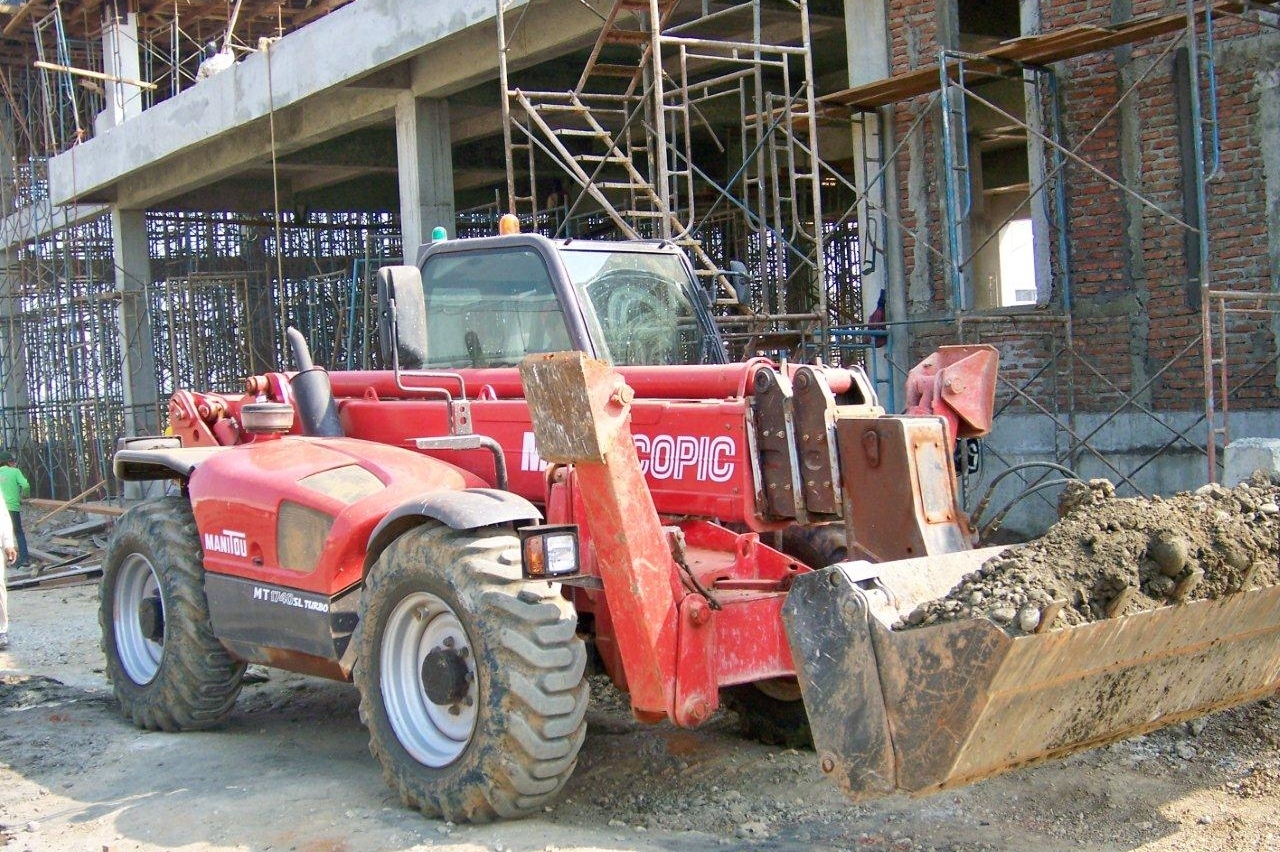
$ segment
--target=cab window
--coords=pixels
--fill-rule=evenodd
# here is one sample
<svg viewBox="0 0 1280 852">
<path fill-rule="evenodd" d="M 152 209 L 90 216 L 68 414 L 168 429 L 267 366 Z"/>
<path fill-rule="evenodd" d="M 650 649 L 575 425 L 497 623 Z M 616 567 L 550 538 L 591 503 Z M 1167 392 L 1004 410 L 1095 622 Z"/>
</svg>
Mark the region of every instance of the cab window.
<svg viewBox="0 0 1280 852">
<path fill-rule="evenodd" d="M 521 248 L 499 251 L 441 253 L 428 258 L 422 270 L 427 322 L 427 369 L 516 366 L 526 354 L 573 349 L 563 314 L 543 258 L 533 249 Z"/>
</svg>

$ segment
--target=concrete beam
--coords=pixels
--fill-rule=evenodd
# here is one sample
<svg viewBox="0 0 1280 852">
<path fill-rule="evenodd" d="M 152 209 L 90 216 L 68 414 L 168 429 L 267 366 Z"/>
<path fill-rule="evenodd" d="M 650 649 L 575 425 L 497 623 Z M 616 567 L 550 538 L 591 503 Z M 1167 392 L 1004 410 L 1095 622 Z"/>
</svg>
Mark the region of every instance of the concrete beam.
<svg viewBox="0 0 1280 852">
<path fill-rule="evenodd" d="M 92 140 L 72 149 L 50 162 L 50 193 L 72 191 L 72 198 L 112 201 L 125 208 L 157 207 L 173 196 L 184 194 L 249 168 L 269 166 L 272 149 L 272 131 L 269 120 L 261 119 L 238 126 L 235 134 L 222 134 L 204 142 L 190 139 L 190 147 L 179 154 L 159 156 L 144 164 L 134 162 L 142 152 L 118 146 L 113 149 L 88 150 Z M 333 137 L 394 114 L 395 91 L 357 91 L 337 89 L 275 114 L 276 157 Z M 95 169 L 113 171 L 115 176 L 91 190 L 83 182 Z M 105 139 L 133 130 L 133 122 L 129 122 L 101 137 Z M 74 176 L 75 182 L 55 191 L 54 174 L 64 179 Z M 169 140 L 154 140 L 157 147 L 169 147 Z M 205 80 L 205 84 L 216 83 L 225 74 Z M 150 110 L 134 121 L 142 123 L 150 116 Z"/>
<path fill-rule="evenodd" d="M 43 238 L 58 230 L 92 221 L 107 213 L 108 206 L 100 204 L 87 204 L 51 208 L 46 202 L 25 207 L 6 216 L 0 222 L 0 251 L 15 250 L 29 242 Z"/>
<path fill-rule="evenodd" d="M 455 0 L 449 3 L 424 3 L 419 0 L 358 0 L 274 43 L 267 52 L 259 53 L 48 161 L 51 196 L 57 205 L 84 200 L 113 201 L 126 207 L 149 207 L 258 163 L 272 151 L 266 118 L 275 111 L 277 155 L 391 117 L 397 90 L 357 85 L 361 80 L 412 59 L 409 78 L 414 95 L 438 98 L 496 77 L 497 51 L 493 0 Z M 562 52 L 589 39 L 599 26 L 600 17 L 584 4 L 569 3 L 542 9 L 526 19 L 512 39 L 510 60 L 516 67 Z M 507 13 L 513 24 L 528 0 L 515 0 Z M 589 0 L 589 5 L 603 9 L 608 0 Z"/>
</svg>

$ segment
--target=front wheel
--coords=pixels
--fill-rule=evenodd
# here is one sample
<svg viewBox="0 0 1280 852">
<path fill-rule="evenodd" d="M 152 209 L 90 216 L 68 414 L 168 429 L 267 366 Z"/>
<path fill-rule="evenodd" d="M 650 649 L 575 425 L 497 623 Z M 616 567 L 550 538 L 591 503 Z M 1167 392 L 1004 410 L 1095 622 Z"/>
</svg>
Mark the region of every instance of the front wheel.
<svg viewBox="0 0 1280 852">
<path fill-rule="evenodd" d="M 99 618 L 107 675 L 123 711 L 138 727 L 168 731 L 200 730 L 219 723 L 229 715 L 240 690 L 245 664 L 233 658 L 214 636 L 203 586 L 203 567 L 197 530 L 189 503 L 183 498 L 168 497 L 136 506 L 118 520 L 106 551 L 101 585 Z"/>
<path fill-rule="evenodd" d="M 521 817 L 540 809 L 557 795 L 572 772 L 585 734 L 586 684 L 583 678 L 586 654 L 571 605 L 545 582 L 525 582 L 521 576 L 517 538 L 503 530 L 458 531 L 429 522 L 400 536 L 372 567 L 362 598 L 355 677 L 361 696 L 361 716 L 370 730 L 370 749 L 382 765 L 385 778 L 407 806 L 457 822 Z"/>
</svg>

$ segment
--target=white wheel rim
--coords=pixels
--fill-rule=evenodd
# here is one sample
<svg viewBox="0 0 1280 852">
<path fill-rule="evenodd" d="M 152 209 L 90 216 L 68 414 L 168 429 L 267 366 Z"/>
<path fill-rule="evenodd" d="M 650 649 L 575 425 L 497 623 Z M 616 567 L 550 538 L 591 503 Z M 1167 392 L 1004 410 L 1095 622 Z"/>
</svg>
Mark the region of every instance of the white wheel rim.
<svg viewBox="0 0 1280 852">
<path fill-rule="evenodd" d="M 474 733 L 478 700 L 477 682 L 473 652 L 462 624 L 450 607 L 436 595 L 417 591 L 401 600 L 388 617 L 381 644 L 380 685 L 384 708 L 398 741 L 416 761 L 434 768 L 446 766 L 462 754 Z M 458 652 L 465 659 L 469 685 L 463 698 L 451 704 L 437 704 L 430 699 L 422 680 L 422 669 L 428 653 L 446 647 Z"/>
<path fill-rule="evenodd" d="M 135 684 L 142 685 L 150 682 L 158 672 L 163 654 L 163 639 L 157 643 L 145 634 L 140 616 L 140 609 L 146 598 L 158 599 L 162 624 L 165 615 L 163 598 L 154 568 L 146 556 L 133 552 L 125 559 L 118 572 L 112 610 L 116 650 L 125 673 Z"/>
</svg>

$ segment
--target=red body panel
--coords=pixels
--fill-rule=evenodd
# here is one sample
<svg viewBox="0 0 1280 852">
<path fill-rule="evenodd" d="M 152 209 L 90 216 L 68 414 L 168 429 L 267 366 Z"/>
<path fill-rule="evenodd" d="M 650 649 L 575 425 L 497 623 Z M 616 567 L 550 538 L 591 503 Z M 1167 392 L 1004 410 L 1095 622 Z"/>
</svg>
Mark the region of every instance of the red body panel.
<svg viewBox="0 0 1280 852">
<path fill-rule="evenodd" d="M 758 519 L 747 444 L 744 400 L 685 402 L 638 400 L 633 409 L 633 428 L 641 465 L 660 514 L 691 515 L 743 523 L 757 529 L 777 528 Z M 544 463 L 537 454 L 528 406 L 524 400 L 479 400 L 470 403 L 470 415 L 473 432 L 495 439 L 504 450 L 510 490 L 540 505 L 545 500 Z M 446 402 L 439 400 L 374 400 L 356 397 L 339 403 L 340 418 L 346 435 L 393 446 L 413 447 L 412 438 L 448 434 Z M 496 485 L 493 457 L 488 450 L 432 454 L 467 469 Z"/>
<path fill-rule="evenodd" d="M 243 445 L 218 454 L 199 466 L 190 478 L 189 491 L 205 554 L 204 560 L 207 571 L 333 596 L 361 580 L 366 546 L 374 527 L 390 511 L 424 492 L 478 487 L 486 484 L 472 474 L 435 459 L 392 447 L 351 440 L 286 437 Z M 308 572 L 280 567 L 277 521 L 282 502 L 289 501 L 326 513 L 334 519 L 316 565 Z M 300 483 L 304 478 L 352 465 L 358 466 L 378 479 L 383 487 L 351 501 Z"/>
<path fill-rule="evenodd" d="M 666 718 L 688 727 L 705 721 L 718 704 L 721 686 L 795 674 L 779 613 L 792 577 L 806 568 L 762 545 L 755 533 L 736 533 L 706 521 L 687 519 L 663 526 L 632 435 L 633 419 L 645 404 L 631 401 L 628 388 L 609 366 L 569 353 L 561 353 L 523 366 L 531 408 L 545 419 L 538 420 L 539 443 L 556 462 L 574 465 L 570 476 L 557 476 L 549 506 L 549 520 L 579 522 L 591 571 L 601 577 L 603 592 L 580 592 L 574 597 L 580 612 L 594 616 L 597 643 L 609 674 L 630 692 L 633 709 L 640 718 Z M 568 510 L 570 518 L 554 517 Z"/>
<path fill-rule="evenodd" d="M 716 708 L 721 687 L 795 675 L 780 611 L 794 576 L 809 569 L 761 542 L 758 533 L 784 529 L 792 520 L 765 521 L 758 505 L 755 433 L 751 403 L 754 379 L 766 362 L 700 367 L 640 367 L 615 370 L 593 361 L 577 367 L 567 362 L 583 356 L 561 353 L 570 372 L 552 376 L 534 395 L 515 368 L 476 369 L 436 374 L 363 371 L 329 374 L 345 439 L 249 436 L 238 425 L 241 404 L 261 400 L 293 402 L 287 373 L 252 377 L 245 397 L 179 392 L 171 403 L 171 426 L 187 445 L 241 444 L 199 466 L 189 484 L 198 526 L 205 539 L 206 566 L 213 574 L 332 596 L 360 583 L 371 532 L 389 512 L 426 493 L 501 484 L 491 449 L 418 451 L 414 439 L 473 433 L 496 441 L 506 466 L 508 490 L 544 507 L 547 521 L 581 527 L 581 571 L 604 587 L 567 587 L 612 679 L 630 693 L 637 716 L 696 726 Z M 314 529 L 317 510 L 334 519 L 309 571 L 282 566 L 278 544 L 291 525 L 277 523 L 286 500 L 306 508 L 299 527 Z M 557 431 L 575 432 L 584 423 L 611 435 L 598 456 L 560 449 L 556 459 L 574 465 L 549 475 L 537 447 Z M 352 465 L 377 478 L 378 487 L 352 494 L 302 481 Z M 856 379 L 848 370 L 823 369 L 824 380 L 834 394 L 851 391 Z M 532 410 L 556 427 L 536 443 Z"/>
</svg>

